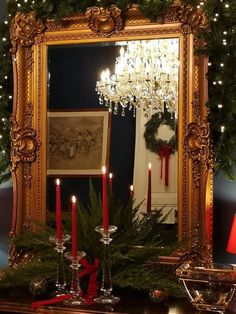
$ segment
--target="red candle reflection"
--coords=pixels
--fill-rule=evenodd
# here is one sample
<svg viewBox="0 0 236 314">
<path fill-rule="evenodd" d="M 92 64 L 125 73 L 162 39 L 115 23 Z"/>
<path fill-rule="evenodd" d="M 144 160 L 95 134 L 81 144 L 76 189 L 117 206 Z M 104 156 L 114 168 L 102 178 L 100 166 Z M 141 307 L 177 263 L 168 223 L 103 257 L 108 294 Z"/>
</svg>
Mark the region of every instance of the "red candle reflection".
<svg viewBox="0 0 236 314">
<path fill-rule="evenodd" d="M 61 215 L 62 217 L 61 210 L 61 197 L 60 184 L 60 180 L 58 179 L 56 179 L 56 227 L 57 239 L 60 240 L 62 239 L 62 220 Z"/>
<path fill-rule="evenodd" d="M 109 223 L 108 220 L 109 220 L 108 215 L 108 208 L 107 191 L 107 181 L 106 168 L 104 165 L 102 168 L 103 176 L 102 175 L 103 190 L 103 194 L 102 192 L 103 198 L 103 226 L 104 230 L 108 230 Z"/>
<path fill-rule="evenodd" d="M 76 203 L 77 201 L 75 196 L 74 195 L 71 197 L 72 205 L 72 255 L 73 257 L 77 257 L 77 231 L 76 214 Z"/>
</svg>

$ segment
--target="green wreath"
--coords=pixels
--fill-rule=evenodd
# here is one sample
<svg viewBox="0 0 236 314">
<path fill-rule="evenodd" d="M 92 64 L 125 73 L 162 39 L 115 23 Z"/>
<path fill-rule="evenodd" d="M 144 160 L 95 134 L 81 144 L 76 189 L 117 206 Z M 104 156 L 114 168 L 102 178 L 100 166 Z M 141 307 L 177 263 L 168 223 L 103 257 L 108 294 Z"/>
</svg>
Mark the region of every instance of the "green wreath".
<svg viewBox="0 0 236 314">
<path fill-rule="evenodd" d="M 172 116 L 170 112 L 166 112 L 162 113 L 159 112 L 152 115 L 150 119 L 145 125 L 145 130 L 144 135 L 146 146 L 146 148 L 155 153 L 159 155 L 160 155 L 160 149 L 163 147 L 167 146 L 171 148 L 171 153 L 174 153 L 176 149 L 176 134 L 175 134 L 171 137 L 169 141 L 168 141 L 158 138 L 158 130 L 161 125 L 168 125 L 171 129 L 175 131 L 176 129 L 176 121 Z"/>
</svg>

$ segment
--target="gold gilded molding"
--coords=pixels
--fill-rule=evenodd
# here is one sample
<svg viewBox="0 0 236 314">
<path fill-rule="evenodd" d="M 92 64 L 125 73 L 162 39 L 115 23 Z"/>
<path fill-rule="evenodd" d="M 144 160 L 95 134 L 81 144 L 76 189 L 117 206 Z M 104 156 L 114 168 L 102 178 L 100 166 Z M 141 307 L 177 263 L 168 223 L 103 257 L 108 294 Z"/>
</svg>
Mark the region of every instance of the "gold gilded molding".
<svg viewBox="0 0 236 314">
<path fill-rule="evenodd" d="M 188 152 L 190 158 L 194 161 L 198 161 L 202 163 L 206 163 L 207 162 L 209 158 L 210 140 L 210 131 L 209 122 L 208 122 L 206 117 L 202 118 L 204 119 L 198 119 L 198 121 L 190 123 L 188 127 L 188 131 L 187 138 L 186 137 L 187 144 L 186 148 Z"/>
<path fill-rule="evenodd" d="M 190 6 L 174 5 L 168 8 L 167 12 L 164 17 L 163 21 L 164 23 L 169 22 L 179 21 L 181 24 L 182 31 L 184 34 L 188 34 L 192 32 L 193 32 L 204 23 L 204 17 L 202 11 L 194 8 Z"/>
<path fill-rule="evenodd" d="M 17 12 L 16 16 L 13 18 L 11 23 L 10 30 L 10 35 L 12 47 L 11 51 L 12 53 L 16 53 L 18 46 L 23 46 L 28 47 L 34 44 L 35 42 L 35 37 L 38 36 L 37 41 L 38 44 L 40 40 L 40 38 L 42 38 L 45 27 L 42 21 L 40 20 L 36 20 L 35 13 L 36 12 L 24 13 Z"/>
<path fill-rule="evenodd" d="M 196 44 L 196 30 L 202 25 L 203 19 L 200 11 L 175 5 L 167 12 L 162 21 L 154 22 L 144 16 L 137 6 L 132 5 L 126 12 L 123 20 L 120 10 L 114 6 L 107 8 L 89 7 L 85 14 L 78 14 L 66 17 L 59 24 L 54 21 L 46 21 L 44 30 L 39 34 L 32 25 L 32 34 L 28 45 L 16 40 L 16 47 L 20 45 L 16 53 L 16 81 L 18 85 L 15 93 L 16 105 L 15 120 L 12 132 L 12 157 L 13 173 L 16 177 L 15 184 L 15 220 L 13 226 L 13 230 L 16 234 L 28 228 L 27 220 L 46 222 L 47 194 L 47 125 L 46 121 L 47 111 L 47 54 L 50 46 L 96 44 L 128 40 L 167 38 L 179 37 L 180 47 L 179 118 L 179 134 L 178 153 L 180 157 L 178 167 L 178 200 L 179 204 L 178 225 L 179 239 L 188 241 L 189 249 L 192 244 L 190 238 L 194 232 L 201 232 L 201 219 L 203 211 L 205 194 L 203 181 L 210 156 L 209 140 L 208 136 L 209 126 L 204 111 L 204 85 L 200 82 L 204 75 L 202 68 L 202 58 L 194 57 L 193 51 Z M 202 241 L 203 235 L 198 233 L 195 237 L 198 243 Z M 202 206 L 201 213 L 197 210 Z"/>
<path fill-rule="evenodd" d="M 192 103 L 193 107 L 193 111 L 195 119 L 195 121 L 189 124 L 187 134 L 185 140 L 185 147 L 187 152 L 189 156 L 194 162 L 198 162 L 207 166 L 209 166 L 210 158 L 211 139 L 210 138 L 210 125 L 208 119 L 208 113 L 205 109 L 203 115 L 200 114 L 199 96 L 197 91 L 194 94 L 194 99 Z M 199 180 L 196 178 L 196 182 Z"/>
<path fill-rule="evenodd" d="M 96 6 L 88 8 L 85 13 L 88 18 L 88 25 L 91 30 L 96 33 L 98 33 L 102 36 L 110 36 L 114 33 L 123 29 L 124 25 L 123 18 L 122 20 L 121 14 L 121 10 L 114 5 L 112 5 L 107 8 L 100 7 L 96 7 Z"/>
<path fill-rule="evenodd" d="M 210 125 L 208 119 L 208 110 L 205 108 L 201 109 L 199 97 L 199 92 L 195 92 L 192 103 L 193 113 L 193 122 L 189 123 L 186 136 L 184 140 L 185 144 L 184 145 L 189 157 L 192 161 L 192 174 L 194 194 L 193 199 L 193 218 L 191 233 L 192 242 L 191 243 L 192 251 L 196 251 L 200 253 L 202 259 L 206 264 L 212 262 L 212 251 L 210 235 L 207 235 L 206 216 L 206 195 L 208 174 L 212 166 L 211 161 L 211 148 Z"/>
<path fill-rule="evenodd" d="M 29 127 L 30 122 L 28 121 L 26 122 L 26 126 L 22 128 L 19 127 L 17 121 L 13 117 L 12 122 L 12 128 L 10 133 L 11 139 L 11 171 L 15 171 L 19 162 L 26 163 L 24 171 L 24 177 L 26 181 L 30 181 L 31 177 L 30 171 L 29 169 L 30 165 L 36 158 L 37 151 L 40 147 L 40 143 L 36 135 L 36 130 Z"/>
</svg>

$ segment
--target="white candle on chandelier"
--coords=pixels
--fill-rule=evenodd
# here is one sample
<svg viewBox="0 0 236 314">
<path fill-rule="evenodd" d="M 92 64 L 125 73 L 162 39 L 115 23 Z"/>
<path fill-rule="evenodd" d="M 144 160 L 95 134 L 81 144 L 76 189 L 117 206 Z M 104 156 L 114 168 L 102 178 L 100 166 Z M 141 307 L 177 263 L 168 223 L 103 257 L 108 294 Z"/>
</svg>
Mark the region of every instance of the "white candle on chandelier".
<svg viewBox="0 0 236 314">
<path fill-rule="evenodd" d="M 121 47 L 120 52 L 120 57 L 123 58 L 124 57 L 124 53 L 125 53 L 124 47 Z"/>
<path fill-rule="evenodd" d="M 110 70 L 107 68 L 105 71 L 105 78 L 106 82 L 109 82 L 110 80 Z"/>
</svg>

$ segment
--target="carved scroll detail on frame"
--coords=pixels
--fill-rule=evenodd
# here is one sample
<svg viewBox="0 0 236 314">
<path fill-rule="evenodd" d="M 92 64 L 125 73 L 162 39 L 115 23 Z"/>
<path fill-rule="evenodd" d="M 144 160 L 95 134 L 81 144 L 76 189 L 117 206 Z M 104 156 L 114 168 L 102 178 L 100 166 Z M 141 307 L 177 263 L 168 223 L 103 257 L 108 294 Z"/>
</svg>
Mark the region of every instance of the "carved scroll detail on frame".
<svg viewBox="0 0 236 314">
<path fill-rule="evenodd" d="M 32 123 L 32 105 L 29 105 L 25 111 L 25 115 L 26 119 L 23 129 L 19 127 L 17 121 L 13 117 L 12 123 L 12 127 L 10 135 L 11 137 L 11 171 L 15 171 L 19 162 L 24 162 L 24 174 L 25 184 L 27 188 L 30 188 L 32 175 L 31 174 L 31 164 L 36 158 L 37 151 L 40 146 L 40 141 L 37 139 L 36 132 L 33 128 L 29 127 Z"/>
<path fill-rule="evenodd" d="M 165 16 L 164 22 L 174 21 L 178 21 L 183 25 L 181 26 L 183 34 L 188 34 L 192 32 L 198 27 L 203 24 L 203 15 L 202 11 L 196 9 L 190 6 L 182 6 L 178 5 L 180 6 L 171 6 L 168 10 Z"/>
<path fill-rule="evenodd" d="M 192 250 L 200 252 L 203 260 L 208 263 L 211 259 L 211 248 L 208 242 L 206 231 L 205 202 L 206 179 L 208 171 L 211 166 L 211 151 L 210 126 L 208 120 L 208 113 L 206 109 L 201 115 L 200 108 L 198 92 L 194 92 L 194 99 L 192 103 L 193 107 L 193 113 L 194 121 L 188 125 L 188 130 L 185 139 L 185 147 L 189 157 L 192 161 L 192 169 L 193 183 L 195 191 L 194 196 L 194 207 L 192 231 Z"/>
<path fill-rule="evenodd" d="M 43 32 L 45 28 L 45 26 L 41 20 L 36 20 L 35 14 L 34 12 L 26 13 L 22 13 L 18 12 L 11 22 L 10 33 L 12 47 L 11 51 L 13 52 L 11 53 L 16 53 L 18 46 L 21 46 L 28 47 L 35 43 L 36 42 L 38 43 L 43 36 Z M 38 36 L 37 40 L 36 41 L 36 36 Z"/>
<path fill-rule="evenodd" d="M 36 153 L 40 145 L 39 142 L 36 137 L 36 132 L 34 129 L 30 128 L 20 128 L 17 122 L 14 118 L 12 122 L 11 138 L 12 142 L 11 155 L 11 163 L 12 161 L 11 170 L 15 172 L 18 162 L 23 161 L 21 162 L 26 162 L 31 163 L 35 160 L 36 156 Z"/>
<path fill-rule="evenodd" d="M 89 27 L 93 32 L 101 34 L 101 35 L 106 37 L 111 35 L 116 32 L 122 30 L 124 26 L 124 24 L 123 20 L 121 16 L 121 10 L 114 5 L 111 5 L 111 6 L 107 8 L 99 7 L 92 7 L 88 8 L 86 12 L 86 16 L 88 17 L 88 25 Z"/>
<path fill-rule="evenodd" d="M 193 163 L 201 164 L 203 166 L 204 164 L 207 170 L 210 159 L 210 126 L 208 120 L 208 113 L 206 109 L 204 114 L 201 118 L 199 100 L 199 96 L 197 92 L 194 95 L 194 99 L 192 103 L 193 107 L 193 111 L 195 119 L 196 120 L 188 125 L 188 131 L 185 140 L 185 147 L 189 156 L 193 161 Z M 199 174 L 194 176 L 194 182 L 197 187 L 199 185 L 199 181 L 200 175 L 199 171 L 195 171 Z"/>
</svg>

